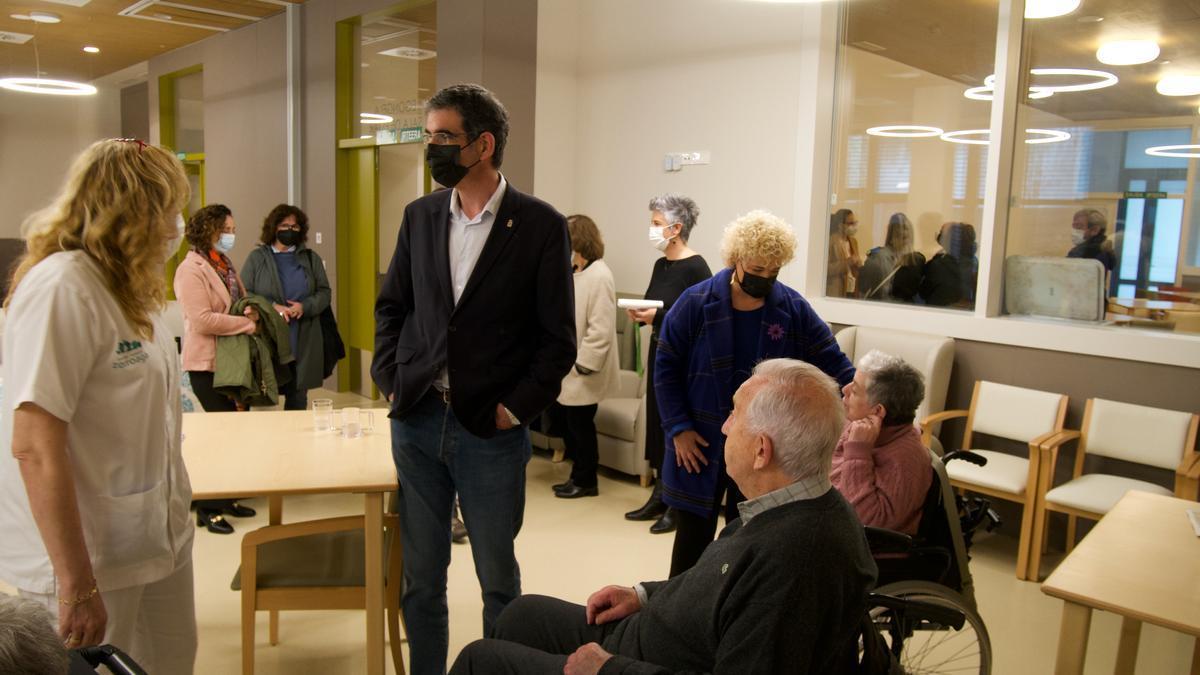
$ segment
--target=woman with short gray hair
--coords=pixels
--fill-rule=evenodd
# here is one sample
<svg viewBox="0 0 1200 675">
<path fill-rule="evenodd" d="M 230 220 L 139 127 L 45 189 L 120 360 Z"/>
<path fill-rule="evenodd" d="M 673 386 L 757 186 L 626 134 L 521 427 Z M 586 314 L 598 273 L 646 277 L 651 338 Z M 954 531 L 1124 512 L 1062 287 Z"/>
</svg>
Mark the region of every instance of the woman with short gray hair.
<svg viewBox="0 0 1200 675">
<path fill-rule="evenodd" d="M 666 442 L 661 426 L 657 402 L 654 392 L 654 368 L 659 332 L 664 317 L 686 289 L 711 277 L 711 271 L 704 259 L 686 244 L 697 222 L 699 211 L 694 201 L 686 196 L 674 194 L 664 194 L 651 199 L 649 203 L 651 222 L 649 229 L 649 242 L 664 255 L 655 262 L 645 299 L 662 301 L 663 306 L 658 309 L 627 310 L 630 319 L 639 324 L 652 325 L 648 357 L 645 365 L 646 391 L 645 457 L 660 478 Z M 675 531 L 675 515 L 661 500 L 661 480 L 657 480 L 648 502 L 640 508 L 625 514 L 628 520 L 656 520 L 649 530 L 655 534 Z"/>
<path fill-rule="evenodd" d="M 833 455 L 831 481 L 851 504 L 864 525 L 915 534 L 920 522 L 924 501 L 932 480 L 929 454 L 913 424 L 916 410 L 924 396 L 923 378 L 920 372 L 900 358 L 873 349 L 859 360 L 854 380 L 842 388 L 846 419 L 846 427 Z"/>
</svg>

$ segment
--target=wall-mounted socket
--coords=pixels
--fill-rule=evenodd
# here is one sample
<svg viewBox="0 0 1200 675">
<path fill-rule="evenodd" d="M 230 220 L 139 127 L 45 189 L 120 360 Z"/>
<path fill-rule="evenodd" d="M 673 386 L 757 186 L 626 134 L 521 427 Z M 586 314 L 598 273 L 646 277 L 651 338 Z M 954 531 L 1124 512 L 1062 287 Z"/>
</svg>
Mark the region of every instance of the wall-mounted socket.
<svg viewBox="0 0 1200 675">
<path fill-rule="evenodd" d="M 320 232 L 316 232 L 315 235 L 315 243 L 319 245 L 320 244 L 322 243 L 322 233 Z"/>
</svg>

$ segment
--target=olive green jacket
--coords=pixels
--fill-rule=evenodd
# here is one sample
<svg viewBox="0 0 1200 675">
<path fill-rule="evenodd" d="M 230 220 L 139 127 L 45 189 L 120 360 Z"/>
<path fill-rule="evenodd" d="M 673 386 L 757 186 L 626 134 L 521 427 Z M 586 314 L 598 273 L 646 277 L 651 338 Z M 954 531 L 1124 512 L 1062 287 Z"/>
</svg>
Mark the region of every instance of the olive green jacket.
<svg viewBox="0 0 1200 675">
<path fill-rule="evenodd" d="M 230 314 L 242 315 L 247 306 L 256 307 L 260 317 L 256 333 L 217 337 L 217 343 L 213 386 L 215 390 L 245 405 L 272 406 L 278 404 L 279 386 L 290 381 L 290 373 L 286 366 L 294 360 L 290 346 L 288 326 L 275 311 L 271 302 L 261 296 L 249 295 L 231 305 Z"/>
</svg>

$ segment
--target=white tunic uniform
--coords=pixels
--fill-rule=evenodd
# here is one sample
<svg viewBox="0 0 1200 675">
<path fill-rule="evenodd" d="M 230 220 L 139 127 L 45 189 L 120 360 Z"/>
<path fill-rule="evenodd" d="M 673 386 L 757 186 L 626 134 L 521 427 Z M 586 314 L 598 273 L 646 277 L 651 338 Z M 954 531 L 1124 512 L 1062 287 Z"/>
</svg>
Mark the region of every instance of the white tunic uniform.
<svg viewBox="0 0 1200 675">
<path fill-rule="evenodd" d="M 0 408 L 0 570 L 0 578 L 28 593 L 51 594 L 55 592 L 53 569 L 33 516 L 18 464 L 12 455 L 13 411 L 25 402 L 33 403 L 67 423 L 67 447 L 83 529 L 97 583 L 101 592 L 156 582 L 189 564 L 193 534 L 188 511 L 192 492 L 181 454 L 180 370 L 176 345 L 160 316 L 154 319 L 154 339 L 141 338 L 126 320 L 94 262 L 81 251 L 55 253 L 38 264 L 23 278 L 9 307 L 3 343 L 3 404 Z"/>
</svg>

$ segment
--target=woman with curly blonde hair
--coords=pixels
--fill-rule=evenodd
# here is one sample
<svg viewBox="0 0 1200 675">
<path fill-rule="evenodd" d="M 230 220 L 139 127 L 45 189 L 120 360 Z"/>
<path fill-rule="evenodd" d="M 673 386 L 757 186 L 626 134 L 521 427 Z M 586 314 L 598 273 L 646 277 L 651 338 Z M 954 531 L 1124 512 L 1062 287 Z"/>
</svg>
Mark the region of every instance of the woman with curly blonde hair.
<svg viewBox="0 0 1200 675">
<path fill-rule="evenodd" d="M 854 368 L 838 346 L 829 328 L 799 293 L 776 280 L 780 271 L 794 256 L 797 241 L 789 224 L 768 212 L 757 209 L 731 222 L 725 230 L 720 253 L 727 267 L 711 278 L 686 290 L 663 322 L 656 360 L 656 393 L 666 437 L 670 439 L 663 465 L 663 501 L 679 511 L 670 572 L 673 577 L 692 567 L 714 535 L 724 495 L 726 523 L 737 517 L 742 496 L 725 471 L 723 423 L 731 412 L 733 393 L 748 379 L 759 360 L 790 357 L 813 364 L 844 386 L 854 378 Z M 786 499 L 816 497 L 829 487 L 810 485 L 815 494 L 789 495 Z"/>
<path fill-rule="evenodd" d="M 16 268 L 8 299 L 8 328 L 3 337 L 5 399 L 0 415 L 0 438 L 11 439 L 11 451 L 0 454 L 0 577 L 51 611 L 68 649 L 108 642 L 120 646 L 151 672 L 192 673 L 196 645 L 189 514 L 191 489 L 181 455 L 180 367 L 173 337 L 160 315 L 164 302 L 164 262 L 179 245 L 178 215 L 190 192 L 182 166 L 170 152 L 129 138 L 95 142 L 77 158 L 55 203 L 25 221 L 27 252 Z"/>
</svg>

